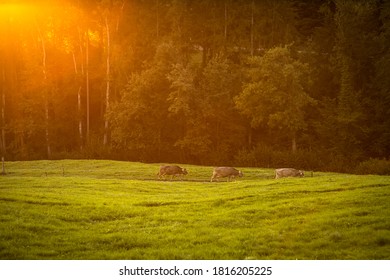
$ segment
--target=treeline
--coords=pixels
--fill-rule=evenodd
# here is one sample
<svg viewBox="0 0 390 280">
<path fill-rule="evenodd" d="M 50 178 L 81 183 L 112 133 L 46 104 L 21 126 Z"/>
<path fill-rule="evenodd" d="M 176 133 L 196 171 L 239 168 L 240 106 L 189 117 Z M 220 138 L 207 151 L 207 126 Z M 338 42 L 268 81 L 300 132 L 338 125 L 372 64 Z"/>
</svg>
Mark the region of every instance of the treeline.
<svg viewBox="0 0 390 280">
<path fill-rule="evenodd" d="M 309 170 L 318 170 L 390 174 L 390 132 L 390 2 L 377 0 L 291 1 L 255 0 L 187 0 L 31 1 L 0 5 L 1 150 L 7 160 L 78 158 L 100 158 L 152 162 L 178 162 L 198 164 L 273 167 L 291 166 Z"/>
</svg>

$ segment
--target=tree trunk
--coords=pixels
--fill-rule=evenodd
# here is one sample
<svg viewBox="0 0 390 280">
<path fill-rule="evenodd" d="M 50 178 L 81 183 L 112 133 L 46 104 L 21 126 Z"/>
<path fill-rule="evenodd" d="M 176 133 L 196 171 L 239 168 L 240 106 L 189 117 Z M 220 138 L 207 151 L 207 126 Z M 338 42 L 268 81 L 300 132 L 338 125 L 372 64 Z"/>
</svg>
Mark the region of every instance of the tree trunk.
<svg viewBox="0 0 390 280">
<path fill-rule="evenodd" d="M 86 129 L 86 141 L 87 145 L 89 144 L 90 128 L 90 106 L 89 87 L 89 38 L 88 29 L 86 32 L 86 54 L 85 52 L 86 60 L 85 70 L 86 74 L 86 112 L 87 116 Z"/>
<path fill-rule="evenodd" d="M 3 67 L 2 76 L 2 81 L 3 79 L 2 86 L 2 96 L 1 101 L 2 99 L 1 110 L 1 137 L 0 141 L 1 147 L 0 146 L 2 158 L 2 174 L 5 175 L 5 163 L 4 165 L 6 149 L 5 140 L 5 71 Z"/>
<path fill-rule="evenodd" d="M 159 37 L 159 27 L 160 29 L 159 24 L 160 26 L 159 19 L 159 0 L 157 0 L 156 3 L 156 37 L 158 41 Z M 123 10 L 123 7 L 122 8 Z"/>
<path fill-rule="evenodd" d="M 228 18 L 227 9 L 227 5 L 226 0 L 225 0 L 224 7 L 224 43 L 226 48 L 227 40 L 227 16 Z"/>
<path fill-rule="evenodd" d="M 1 126 L 1 151 L 3 156 L 4 156 L 6 151 L 5 144 L 5 108 L 6 104 L 5 97 L 5 85 L 6 81 L 5 76 L 5 71 L 3 67 L 2 76 L 3 81 L 2 86 L 2 96 L 1 101 L 2 99 L 1 114 L 2 119 Z"/>
<path fill-rule="evenodd" d="M 80 86 L 78 92 L 78 113 L 79 125 L 78 123 L 79 132 L 80 150 L 81 152 L 83 149 L 83 130 L 82 121 L 81 104 L 81 94 L 82 86 Z"/>
<path fill-rule="evenodd" d="M 46 91 L 45 110 L 45 134 L 46 142 L 47 154 L 47 158 L 50 159 L 51 157 L 51 149 L 50 140 L 49 123 L 49 105 L 48 98 L 48 94 Z"/>
<path fill-rule="evenodd" d="M 255 55 L 254 54 L 254 0 L 252 0 L 251 7 L 251 42 L 250 42 L 251 44 L 250 48 L 251 52 L 251 56 Z"/>
<path fill-rule="evenodd" d="M 80 151 L 84 150 L 83 149 L 83 132 L 81 106 L 81 95 L 82 85 L 80 85 L 78 91 L 77 96 L 78 112 L 77 110 L 78 120 L 78 124 Z M 75 72 L 75 80 L 77 84 L 79 82 L 78 75 L 78 71 L 77 64 L 74 52 L 71 54 L 73 55 L 73 59 Z M 83 69 L 82 67 L 82 71 L 83 73 Z M 83 64 L 82 62 L 81 65 Z"/>
<path fill-rule="evenodd" d="M 294 133 L 293 131 L 292 140 L 292 147 L 291 145 L 292 149 L 292 153 L 295 154 L 297 150 L 296 135 L 295 131 Z"/>
<path fill-rule="evenodd" d="M 44 98 L 45 106 L 45 136 L 46 144 L 47 158 L 50 159 L 51 157 L 50 135 L 49 126 L 49 91 L 47 79 L 46 55 L 46 51 L 45 42 L 40 30 L 38 26 L 38 33 L 40 37 L 41 41 L 42 53 L 42 65 L 44 84 L 45 89 L 44 90 L 45 94 Z"/>
<path fill-rule="evenodd" d="M 106 74 L 106 92 L 105 101 L 106 105 L 105 112 L 107 113 L 109 109 L 110 101 L 110 31 L 107 16 L 105 17 L 105 21 L 107 36 L 107 56 L 106 61 L 107 65 Z M 103 142 L 104 146 L 107 146 L 108 142 L 109 124 L 108 119 L 109 118 L 105 117 L 104 136 L 104 140 Z"/>
<path fill-rule="evenodd" d="M 251 126 L 249 126 L 248 131 L 248 147 L 251 148 L 252 148 L 253 144 L 252 146 L 253 140 L 253 130 Z"/>
</svg>

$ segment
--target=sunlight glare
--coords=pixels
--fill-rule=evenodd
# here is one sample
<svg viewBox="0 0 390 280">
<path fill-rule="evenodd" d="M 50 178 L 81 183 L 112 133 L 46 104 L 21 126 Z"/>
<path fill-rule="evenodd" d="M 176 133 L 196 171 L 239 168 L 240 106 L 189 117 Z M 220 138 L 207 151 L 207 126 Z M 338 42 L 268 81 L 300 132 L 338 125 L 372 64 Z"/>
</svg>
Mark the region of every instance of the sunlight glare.
<svg viewBox="0 0 390 280">
<path fill-rule="evenodd" d="M 0 4 L 0 14 L 2 18 L 8 18 L 10 22 L 17 20 L 29 18 L 32 12 L 35 8 L 33 5 L 29 4 L 23 4 L 9 3 L 7 4 Z"/>
</svg>

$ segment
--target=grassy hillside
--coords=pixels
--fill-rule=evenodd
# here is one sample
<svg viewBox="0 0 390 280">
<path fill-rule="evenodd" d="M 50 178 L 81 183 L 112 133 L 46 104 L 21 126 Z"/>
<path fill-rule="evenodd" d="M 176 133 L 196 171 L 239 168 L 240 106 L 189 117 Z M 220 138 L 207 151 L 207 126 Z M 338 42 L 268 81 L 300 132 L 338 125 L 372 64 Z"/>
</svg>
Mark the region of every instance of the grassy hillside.
<svg viewBox="0 0 390 280">
<path fill-rule="evenodd" d="M 8 162 L 6 176 L 0 176 L 0 259 L 390 259 L 390 176 L 362 176 L 326 173 L 315 173 L 313 177 L 282 179 L 278 180 L 272 179 L 274 170 L 266 169 L 243 168 L 244 177 L 232 182 L 210 182 L 212 167 L 182 165 L 190 172 L 184 181 L 159 181 L 155 179 L 160 165 L 109 161 L 64 160 L 52 161 Z"/>
</svg>

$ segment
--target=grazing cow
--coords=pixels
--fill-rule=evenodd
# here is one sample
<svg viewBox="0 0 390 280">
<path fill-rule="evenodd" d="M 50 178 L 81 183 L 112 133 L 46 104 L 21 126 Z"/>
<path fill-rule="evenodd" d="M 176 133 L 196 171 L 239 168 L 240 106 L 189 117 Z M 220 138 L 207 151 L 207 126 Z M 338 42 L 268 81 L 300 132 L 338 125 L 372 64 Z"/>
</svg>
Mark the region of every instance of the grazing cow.
<svg viewBox="0 0 390 280">
<path fill-rule="evenodd" d="M 278 169 L 275 169 L 275 179 L 277 179 L 285 177 L 302 177 L 304 176 L 304 172 L 303 171 L 292 168 L 282 168 Z"/>
<path fill-rule="evenodd" d="M 215 168 L 214 168 L 212 176 L 210 181 L 213 182 L 213 179 L 223 177 L 227 177 L 227 181 L 231 180 L 230 179 L 230 178 L 241 177 L 243 176 L 243 173 L 240 171 L 232 167 L 217 167 Z"/>
<path fill-rule="evenodd" d="M 167 165 L 163 166 L 160 166 L 160 169 L 157 175 L 159 179 L 164 178 L 165 178 L 166 175 L 171 175 L 171 179 L 172 179 L 177 176 L 181 176 L 186 175 L 188 174 L 187 170 L 178 166 L 174 166 Z"/>
</svg>

